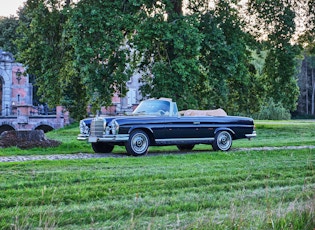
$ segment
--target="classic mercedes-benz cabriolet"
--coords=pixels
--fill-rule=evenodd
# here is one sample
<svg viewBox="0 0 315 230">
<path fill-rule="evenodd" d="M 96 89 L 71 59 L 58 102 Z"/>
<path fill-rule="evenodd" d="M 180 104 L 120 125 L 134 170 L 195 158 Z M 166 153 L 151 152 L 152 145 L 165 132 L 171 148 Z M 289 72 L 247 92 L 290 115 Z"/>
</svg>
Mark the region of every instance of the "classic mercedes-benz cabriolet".
<svg viewBox="0 0 315 230">
<path fill-rule="evenodd" d="M 80 133 L 77 138 L 79 140 L 86 140 L 91 143 L 93 150 L 98 153 L 108 153 L 112 151 L 115 145 L 124 145 L 128 154 L 136 156 L 142 155 L 147 153 L 149 146 L 176 145 L 179 150 L 192 150 L 196 144 L 211 144 L 214 150 L 218 150 L 227 151 L 231 148 L 233 140 L 245 138 L 251 139 L 256 136 L 253 119 L 245 117 L 233 116 L 181 116 L 177 108 L 176 102 L 174 102 L 170 99 L 160 98 L 162 99 L 151 99 L 142 101 L 130 116 L 124 116 L 104 117 L 98 116 L 94 118 L 88 118 L 80 121 Z"/>
</svg>

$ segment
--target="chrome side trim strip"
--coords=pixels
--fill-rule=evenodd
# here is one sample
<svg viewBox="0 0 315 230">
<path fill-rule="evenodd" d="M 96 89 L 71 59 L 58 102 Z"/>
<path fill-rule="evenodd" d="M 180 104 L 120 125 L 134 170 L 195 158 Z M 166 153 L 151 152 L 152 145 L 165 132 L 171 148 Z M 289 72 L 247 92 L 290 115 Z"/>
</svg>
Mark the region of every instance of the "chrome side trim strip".
<svg viewBox="0 0 315 230">
<path fill-rule="evenodd" d="M 156 139 L 156 141 L 157 143 L 162 142 L 178 142 L 193 141 L 197 142 L 208 141 L 214 141 L 214 138 L 170 138 L 168 139 Z"/>
</svg>

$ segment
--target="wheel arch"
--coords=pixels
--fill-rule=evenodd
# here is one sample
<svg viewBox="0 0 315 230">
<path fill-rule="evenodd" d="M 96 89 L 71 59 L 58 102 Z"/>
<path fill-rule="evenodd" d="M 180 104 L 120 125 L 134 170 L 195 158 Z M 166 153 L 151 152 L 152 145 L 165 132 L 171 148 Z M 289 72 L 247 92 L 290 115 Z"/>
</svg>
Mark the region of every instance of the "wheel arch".
<svg viewBox="0 0 315 230">
<path fill-rule="evenodd" d="M 53 130 L 54 130 L 53 126 L 49 124 L 43 123 L 39 124 L 33 129 L 36 130 L 43 130 L 45 134 L 46 133 L 49 132 Z"/>
<path fill-rule="evenodd" d="M 235 133 L 232 129 L 225 127 L 220 127 L 222 128 L 218 128 L 214 131 L 214 135 L 216 135 L 218 132 L 223 131 L 228 131 L 231 135 L 234 140 L 235 136 Z"/>
<path fill-rule="evenodd" d="M 155 140 L 154 136 L 153 131 L 151 128 L 147 127 L 142 127 L 138 126 L 140 127 L 132 127 L 129 131 L 129 135 L 135 130 L 141 130 L 143 131 L 148 135 L 150 143 L 153 144 L 155 144 Z"/>
</svg>

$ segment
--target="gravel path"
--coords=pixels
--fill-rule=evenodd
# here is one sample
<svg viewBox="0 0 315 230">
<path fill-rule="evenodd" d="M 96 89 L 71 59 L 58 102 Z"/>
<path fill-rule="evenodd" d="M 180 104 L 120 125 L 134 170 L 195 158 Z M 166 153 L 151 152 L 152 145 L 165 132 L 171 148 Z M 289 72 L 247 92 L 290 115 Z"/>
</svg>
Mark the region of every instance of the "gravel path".
<svg viewBox="0 0 315 230">
<path fill-rule="evenodd" d="M 77 154 L 65 154 L 45 155 L 41 155 L 19 156 L 12 156 L 0 157 L 0 162 L 21 162 L 25 161 L 46 160 L 62 160 L 67 159 L 71 160 L 82 159 L 105 158 L 111 157 L 114 158 L 129 157 L 128 155 L 120 153 L 121 154 L 115 154 L 111 153 L 105 154 L 95 154 L 83 153 L 79 153 Z M 282 150 L 305 149 L 315 149 L 315 146 L 286 146 L 284 147 L 264 147 L 242 148 L 236 148 L 231 150 L 232 152 L 235 151 L 261 151 L 278 150 Z M 172 152 L 161 152 L 157 153 L 151 152 L 147 155 L 145 156 L 153 156 L 169 154 L 185 154 L 189 152 L 170 151 Z"/>
</svg>

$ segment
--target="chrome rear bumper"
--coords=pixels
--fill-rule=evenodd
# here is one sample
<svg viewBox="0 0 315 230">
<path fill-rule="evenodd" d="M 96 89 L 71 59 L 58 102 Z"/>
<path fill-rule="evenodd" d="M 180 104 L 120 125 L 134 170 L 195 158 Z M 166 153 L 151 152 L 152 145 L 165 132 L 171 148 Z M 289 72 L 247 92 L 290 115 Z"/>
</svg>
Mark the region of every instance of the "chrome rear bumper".
<svg viewBox="0 0 315 230">
<path fill-rule="evenodd" d="M 257 136 L 256 131 L 252 131 L 254 132 L 250 134 L 245 134 L 246 138 L 251 139 L 251 138 L 255 138 Z"/>
</svg>

